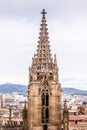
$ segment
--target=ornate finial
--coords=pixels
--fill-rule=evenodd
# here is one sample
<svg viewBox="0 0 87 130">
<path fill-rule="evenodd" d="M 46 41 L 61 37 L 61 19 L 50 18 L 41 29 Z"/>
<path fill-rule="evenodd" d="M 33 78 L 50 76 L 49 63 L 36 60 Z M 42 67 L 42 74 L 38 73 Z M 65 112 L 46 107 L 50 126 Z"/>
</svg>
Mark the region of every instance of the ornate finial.
<svg viewBox="0 0 87 130">
<path fill-rule="evenodd" d="M 56 55 L 55 53 L 54 58 L 54 63 L 57 64 Z"/>
<path fill-rule="evenodd" d="M 65 98 L 64 103 L 64 109 L 67 109 L 67 100 Z"/>
<path fill-rule="evenodd" d="M 43 14 L 43 18 L 45 18 L 45 14 L 47 14 L 47 11 L 46 13 L 44 8 L 43 11 L 40 13 Z"/>
<path fill-rule="evenodd" d="M 25 101 L 25 106 L 24 106 L 26 110 L 26 99 Z"/>
<path fill-rule="evenodd" d="M 54 54 L 54 59 L 56 59 L 56 54 Z"/>
</svg>

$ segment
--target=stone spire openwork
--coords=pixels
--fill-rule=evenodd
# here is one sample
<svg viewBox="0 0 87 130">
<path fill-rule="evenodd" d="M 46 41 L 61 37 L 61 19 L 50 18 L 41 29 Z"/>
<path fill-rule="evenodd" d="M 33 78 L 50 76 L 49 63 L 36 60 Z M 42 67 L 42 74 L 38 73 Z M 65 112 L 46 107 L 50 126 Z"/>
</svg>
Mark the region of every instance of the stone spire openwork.
<svg viewBox="0 0 87 130">
<path fill-rule="evenodd" d="M 59 83 L 58 76 L 58 71 L 56 55 L 54 55 L 54 58 L 52 57 L 49 42 L 48 31 L 46 21 L 46 16 L 45 18 L 46 13 L 44 8 L 42 12 L 41 11 L 42 16 L 40 28 L 40 32 L 39 34 L 37 50 L 32 59 L 32 64 L 29 70 L 29 76 L 28 95 L 28 117 L 28 129 L 26 130 L 61 130 L 61 84 Z"/>
<path fill-rule="evenodd" d="M 44 8 L 42 13 L 41 11 L 42 15 L 41 26 L 40 30 L 40 34 L 38 44 L 39 42 L 38 46 L 37 53 L 38 68 L 39 69 L 44 70 L 42 69 L 47 70 L 48 68 L 51 69 L 52 61 L 51 55 L 50 52 L 50 48 L 48 39 L 49 39 L 47 30 L 48 30 L 46 22 L 45 14 L 47 13 L 45 11 Z"/>
<path fill-rule="evenodd" d="M 54 56 L 54 61 L 51 55 L 51 52 L 49 42 L 48 31 L 46 30 L 48 30 L 46 22 L 46 17 L 44 16 L 48 13 L 45 12 L 45 9 L 43 9 L 42 13 L 41 11 L 42 17 L 42 18 L 40 26 L 41 26 L 40 29 L 38 44 L 37 49 L 36 55 L 35 53 L 34 56 L 32 60 L 32 62 L 31 71 L 35 73 L 33 74 L 38 73 L 35 75 L 39 76 L 37 75 L 43 75 L 40 73 L 44 73 L 44 75 L 49 75 L 49 73 L 52 77 L 56 77 L 52 79 L 57 80 L 58 80 L 58 73 L 57 75 L 58 69 L 56 60 L 56 56 Z M 33 80 L 33 78 L 31 75 L 31 79 Z"/>
</svg>

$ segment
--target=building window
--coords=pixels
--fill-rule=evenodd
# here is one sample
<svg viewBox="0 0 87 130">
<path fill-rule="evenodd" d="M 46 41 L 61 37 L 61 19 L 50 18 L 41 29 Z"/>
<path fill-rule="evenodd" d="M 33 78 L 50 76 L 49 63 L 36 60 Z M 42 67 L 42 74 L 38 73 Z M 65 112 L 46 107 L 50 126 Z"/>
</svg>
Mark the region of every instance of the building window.
<svg viewBox="0 0 87 130">
<path fill-rule="evenodd" d="M 42 93 L 42 106 L 45 105 L 45 95 L 46 94 Z"/>
<path fill-rule="evenodd" d="M 46 106 L 50 105 L 49 104 L 49 100 L 48 91 L 46 94 Z"/>
<path fill-rule="evenodd" d="M 79 121 L 75 121 L 75 124 L 79 123 L 77 122 Z"/>
<path fill-rule="evenodd" d="M 53 80 L 53 75 L 54 74 L 50 73 L 49 78 L 49 80 Z"/>
<path fill-rule="evenodd" d="M 44 91 L 46 90 L 42 90 L 42 107 L 43 105 L 48 106 L 49 104 L 49 97 L 48 90 Z"/>
<path fill-rule="evenodd" d="M 43 128 L 43 130 L 47 130 L 47 125 L 44 125 Z"/>
<path fill-rule="evenodd" d="M 49 115 L 49 111 L 47 107 L 46 109 L 46 123 L 48 123 Z"/>
<path fill-rule="evenodd" d="M 33 78 L 31 77 L 33 76 L 30 76 L 30 80 L 31 82 Z"/>
<path fill-rule="evenodd" d="M 41 80 L 43 77 L 44 76 L 39 73 L 37 73 L 37 80 Z"/>
<path fill-rule="evenodd" d="M 48 107 L 49 103 L 49 97 L 48 90 L 44 89 L 43 91 L 42 89 L 42 123 L 48 123 L 49 119 L 49 111 Z"/>
<path fill-rule="evenodd" d="M 42 123 L 46 123 L 46 111 L 44 106 L 42 109 Z"/>
</svg>

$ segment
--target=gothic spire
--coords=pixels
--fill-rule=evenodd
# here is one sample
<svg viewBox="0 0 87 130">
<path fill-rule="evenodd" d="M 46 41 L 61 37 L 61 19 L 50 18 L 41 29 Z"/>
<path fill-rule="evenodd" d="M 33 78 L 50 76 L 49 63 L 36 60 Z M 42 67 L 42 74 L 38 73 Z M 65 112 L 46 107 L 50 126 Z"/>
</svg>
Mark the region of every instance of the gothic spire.
<svg viewBox="0 0 87 130">
<path fill-rule="evenodd" d="M 32 66 L 30 70 L 30 74 L 31 72 L 34 73 L 31 77 L 36 74 L 36 75 L 38 74 L 39 76 L 42 72 L 44 76 L 45 75 L 51 75 L 51 80 L 52 79 L 53 79 L 52 77 L 54 77 L 55 82 L 56 81 L 58 80 L 58 72 L 57 72 L 58 70 L 56 56 L 54 57 L 54 61 L 51 55 L 51 52 L 49 43 L 48 30 L 46 22 L 46 17 L 44 16 L 48 13 L 45 12 L 45 9 L 43 9 L 42 13 L 41 11 L 42 17 L 40 26 L 40 30 L 38 43 L 36 55 L 35 53 L 34 56 L 32 59 Z M 30 78 L 32 79 L 30 80 L 36 80 L 34 79 Z M 36 76 L 33 77 L 36 78 Z M 45 76 L 48 77 L 50 76 Z M 38 75 L 37 77 L 39 77 Z"/>
<path fill-rule="evenodd" d="M 52 63 L 52 60 L 50 52 L 50 48 L 48 39 L 49 39 L 47 30 L 48 30 L 46 22 L 45 13 L 46 15 L 45 9 L 43 9 L 42 13 L 41 11 L 42 16 L 41 25 L 40 31 L 39 35 L 40 33 L 38 44 L 39 42 L 37 50 L 37 57 L 38 65 L 37 65 L 39 69 L 48 69 L 49 65 L 47 65 Z"/>
</svg>

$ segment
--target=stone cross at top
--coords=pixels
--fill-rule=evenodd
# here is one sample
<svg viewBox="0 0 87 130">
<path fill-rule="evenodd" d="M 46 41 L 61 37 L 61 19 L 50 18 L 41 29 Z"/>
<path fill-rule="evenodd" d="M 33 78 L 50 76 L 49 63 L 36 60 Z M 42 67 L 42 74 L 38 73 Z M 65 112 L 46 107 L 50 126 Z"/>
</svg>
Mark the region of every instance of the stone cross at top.
<svg viewBox="0 0 87 130">
<path fill-rule="evenodd" d="M 44 8 L 43 11 L 40 13 L 43 14 L 43 18 L 45 18 L 45 14 L 47 14 L 47 11 L 46 13 Z"/>
</svg>

